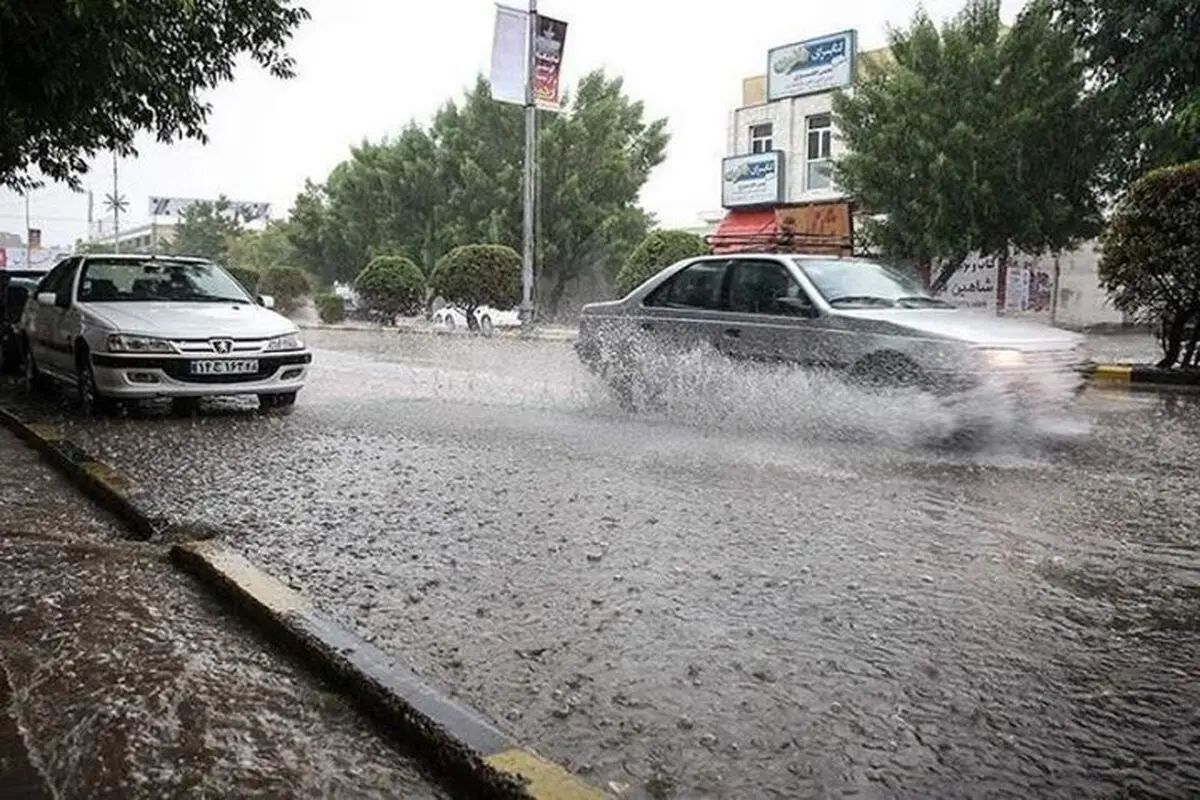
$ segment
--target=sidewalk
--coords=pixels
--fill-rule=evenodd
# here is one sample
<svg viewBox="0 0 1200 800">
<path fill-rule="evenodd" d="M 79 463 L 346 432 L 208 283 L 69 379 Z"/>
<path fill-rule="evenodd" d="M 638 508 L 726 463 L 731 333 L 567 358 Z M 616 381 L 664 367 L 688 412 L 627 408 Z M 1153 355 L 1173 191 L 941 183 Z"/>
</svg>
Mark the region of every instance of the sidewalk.
<svg viewBox="0 0 1200 800">
<path fill-rule="evenodd" d="M 171 569 L 161 548 L 122 543 L 120 527 L 79 495 L 6 431 L 0 431 L 0 797 L 73 800 L 196 797 L 277 798 L 281 797 L 440 798 L 449 796 L 429 783 L 408 758 L 391 748 L 337 695 L 324 691 L 302 670 L 236 623 L 205 592 Z"/>
<path fill-rule="evenodd" d="M 1162 352 L 1155 337 L 1148 333 L 1119 333 L 1115 334 L 1089 334 L 1087 338 L 1093 361 L 1099 364 L 1124 364 L 1128 363 L 1153 364 L 1162 359 Z"/>
</svg>

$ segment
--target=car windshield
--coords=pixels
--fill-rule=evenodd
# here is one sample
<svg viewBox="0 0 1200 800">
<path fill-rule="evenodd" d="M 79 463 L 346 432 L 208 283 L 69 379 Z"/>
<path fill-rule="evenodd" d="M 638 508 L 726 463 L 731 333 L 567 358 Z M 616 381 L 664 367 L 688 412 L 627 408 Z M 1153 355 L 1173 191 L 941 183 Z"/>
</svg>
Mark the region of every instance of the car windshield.
<svg viewBox="0 0 1200 800">
<path fill-rule="evenodd" d="M 224 302 L 247 303 L 252 302 L 239 283 L 222 268 L 212 263 L 150 258 L 145 260 L 96 258 L 85 261 L 79 285 L 78 298 L 81 302 L 151 301 L 158 302 Z"/>
<path fill-rule="evenodd" d="M 877 262 L 856 260 L 795 259 L 797 266 L 809 279 L 827 302 L 835 306 L 888 307 L 951 307 L 949 303 L 930 296 L 916 279 L 901 269 Z"/>
</svg>

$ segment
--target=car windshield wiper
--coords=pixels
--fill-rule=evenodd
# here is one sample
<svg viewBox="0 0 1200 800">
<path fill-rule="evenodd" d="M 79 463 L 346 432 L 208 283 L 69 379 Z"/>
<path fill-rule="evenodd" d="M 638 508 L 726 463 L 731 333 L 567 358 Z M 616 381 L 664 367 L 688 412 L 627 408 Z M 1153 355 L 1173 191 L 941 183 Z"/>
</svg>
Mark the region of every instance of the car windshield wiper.
<svg viewBox="0 0 1200 800">
<path fill-rule="evenodd" d="M 872 305 L 886 307 L 893 307 L 895 304 L 892 299 L 883 297 L 866 295 L 845 295 L 828 300 L 830 305 L 853 304 Z"/>
<path fill-rule="evenodd" d="M 223 297 L 219 296 L 195 294 L 191 295 L 176 296 L 169 299 L 184 302 L 201 302 L 232 303 L 247 304 L 250 302 L 243 298 Z"/>
<path fill-rule="evenodd" d="M 905 307 L 923 307 L 946 308 L 954 308 L 953 304 L 941 299 L 925 296 L 906 296 L 895 299 L 896 304 Z"/>
</svg>

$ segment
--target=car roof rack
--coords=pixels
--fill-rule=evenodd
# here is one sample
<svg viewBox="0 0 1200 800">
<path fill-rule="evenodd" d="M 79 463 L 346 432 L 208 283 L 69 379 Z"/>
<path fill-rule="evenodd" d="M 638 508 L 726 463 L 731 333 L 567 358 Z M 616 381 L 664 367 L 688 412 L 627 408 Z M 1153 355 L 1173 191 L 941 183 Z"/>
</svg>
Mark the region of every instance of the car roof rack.
<svg viewBox="0 0 1200 800">
<path fill-rule="evenodd" d="M 741 253 L 777 254 L 781 253 L 844 256 L 853 256 L 853 238 L 848 237 L 801 233 L 783 230 L 767 232 L 711 234 L 704 238 L 714 254 Z"/>
</svg>

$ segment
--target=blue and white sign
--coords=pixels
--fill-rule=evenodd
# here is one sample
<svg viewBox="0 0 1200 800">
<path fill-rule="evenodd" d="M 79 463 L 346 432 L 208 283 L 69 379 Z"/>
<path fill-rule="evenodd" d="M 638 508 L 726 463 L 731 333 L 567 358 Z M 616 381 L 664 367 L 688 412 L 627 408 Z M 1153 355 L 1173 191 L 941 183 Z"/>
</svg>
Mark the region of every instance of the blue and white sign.
<svg viewBox="0 0 1200 800">
<path fill-rule="evenodd" d="M 781 150 L 755 154 L 729 157 L 722 160 L 722 207 L 727 208 L 774 205 L 783 202 L 784 183 L 783 154 Z"/>
<path fill-rule="evenodd" d="M 767 85 L 767 97 L 769 101 L 828 92 L 851 87 L 856 59 L 856 31 L 849 30 L 819 38 L 774 48 L 768 52 Z"/>
</svg>

